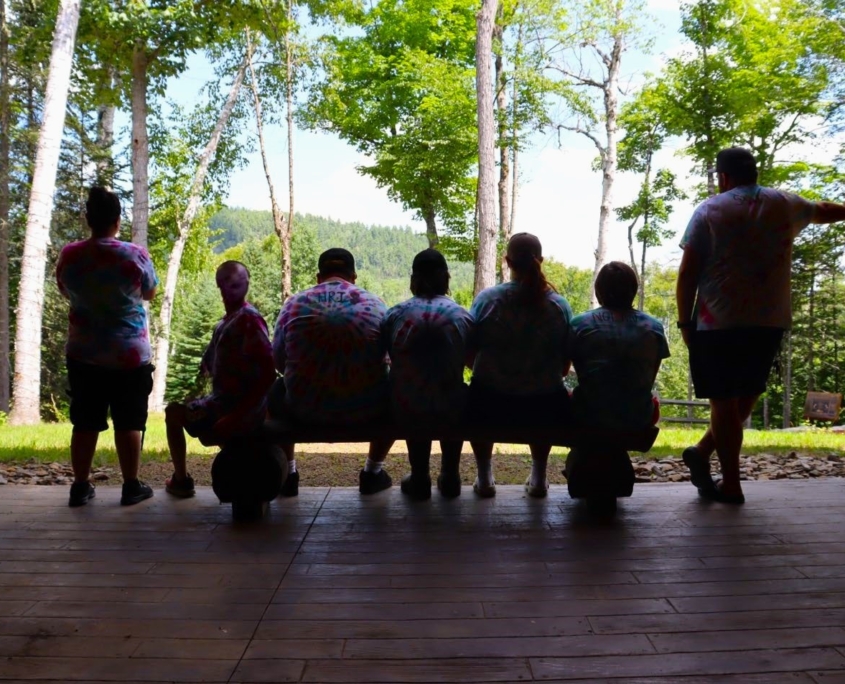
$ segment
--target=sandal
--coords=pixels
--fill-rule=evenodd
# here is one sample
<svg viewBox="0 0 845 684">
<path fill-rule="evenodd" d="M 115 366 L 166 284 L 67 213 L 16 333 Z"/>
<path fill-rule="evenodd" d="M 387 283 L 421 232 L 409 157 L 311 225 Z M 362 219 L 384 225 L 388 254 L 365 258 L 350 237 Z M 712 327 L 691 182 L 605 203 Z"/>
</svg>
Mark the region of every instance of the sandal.
<svg viewBox="0 0 845 684">
<path fill-rule="evenodd" d="M 172 477 L 167 479 L 165 488 L 167 493 L 168 493 L 179 498 L 189 498 L 195 496 L 195 487 L 193 478 L 187 476 L 183 479 L 177 479 L 175 473 Z"/>
<path fill-rule="evenodd" d="M 745 499 L 744 494 L 727 494 L 723 492 L 721 479 L 714 482 L 713 489 L 708 490 L 699 489 L 699 495 L 703 498 L 716 502 L 735 505 L 741 505 L 745 503 Z"/>
<path fill-rule="evenodd" d="M 691 479 L 692 484 L 698 489 L 700 493 L 707 492 L 713 492 L 716 486 L 711 474 L 709 462 L 701 457 L 696 447 L 692 446 L 684 450 L 682 457 L 684 463 L 690 471 Z"/>
</svg>

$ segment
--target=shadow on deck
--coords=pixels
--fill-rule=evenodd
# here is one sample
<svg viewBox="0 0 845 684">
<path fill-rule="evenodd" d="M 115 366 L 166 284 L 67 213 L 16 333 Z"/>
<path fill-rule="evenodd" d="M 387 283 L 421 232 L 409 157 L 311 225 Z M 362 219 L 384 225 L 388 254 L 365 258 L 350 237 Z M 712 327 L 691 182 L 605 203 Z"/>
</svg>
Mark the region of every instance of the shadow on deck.
<svg viewBox="0 0 845 684">
<path fill-rule="evenodd" d="M 747 505 L 734 508 L 699 501 L 690 485 L 638 485 L 632 499 L 621 502 L 617 521 L 604 525 L 591 522 L 560 486 L 544 501 L 528 500 L 519 487 L 501 487 L 496 500 L 477 500 L 467 487 L 458 500 L 409 503 L 394 489 L 364 500 L 353 489 L 302 489 L 299 499 L 273 502 L 269 520 L 233 526 L 228 506 L 219 506 L 207 487 L 193 500 L 173 500 L 159 489 L 154 499 L 132 508 L 120 508 L 118 488 L 100 488 L 96 500 L 83 509 L 67 509 L 65 487 L 0 487 L 0 680 L 167 682 L 512 682 L 536 680 L 635 683 L 845 683 L 845 480 L 828 480 L 746 483 Z"/>
</svg>

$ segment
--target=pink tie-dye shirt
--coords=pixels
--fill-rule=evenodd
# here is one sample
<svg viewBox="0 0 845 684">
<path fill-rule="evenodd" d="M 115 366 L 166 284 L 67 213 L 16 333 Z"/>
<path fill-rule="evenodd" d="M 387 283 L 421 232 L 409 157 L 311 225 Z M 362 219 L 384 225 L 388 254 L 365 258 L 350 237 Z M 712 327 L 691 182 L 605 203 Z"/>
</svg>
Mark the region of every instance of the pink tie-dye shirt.
<svg viewBox="0 0 845 684">
<path fill-rule="evenodd" d="M 67 244 L 61 251 L 56 270 L 57 283 L 61 292 L 70 302 L 68 337 L 66 352 L 68 357 L 80 362 L 107 367 L 129 369 L 148 364 L 151 358 L 150 340 L 144 301 L 159 283 L 149 254 L 143 247 L 111 238 L 92 239 Z"/>
</svg>

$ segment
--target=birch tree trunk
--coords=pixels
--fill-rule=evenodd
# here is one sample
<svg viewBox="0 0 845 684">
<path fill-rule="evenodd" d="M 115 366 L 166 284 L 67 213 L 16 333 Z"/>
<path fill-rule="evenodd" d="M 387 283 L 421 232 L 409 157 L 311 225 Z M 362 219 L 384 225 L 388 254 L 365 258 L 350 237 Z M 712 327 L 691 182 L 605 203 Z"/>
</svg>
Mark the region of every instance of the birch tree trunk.
<svg viewBox="0 0 845 684">
<path fill-rule="evenodd" d="M 8 413 L 10 408 L 11 372 L 10 344 L 9 263 L 8 259 L 10 234 L 9 227 L 10 203 L 9 169 L 10 159 L 10 88 L 8 32 L 5 0 L 0 0 L 0 412 Z"/>
<path fill-rule="evenodd" d="M 606 61 L 607 77 L 602 89 L 603 93 L 605 122 L 605 144 L 602 159 L 602 188 L 597 245 L 595 255 L 595 265 L 593 277 L 593 287 L 591 293 L 591 306 L 595 309 L 598 305 L 594 284 L 598 273 L 607 262 L 608 237 L 613 221 L 613 192 L 617 167 L 617 132 L 619 73 L 623 48 L 623 38 L 621 34 L 617 34 L 614 39 L 613 47 Z"/>
<path fill-rule="evenodd" d="M 283 296 L 285 300 L 292 295 L 292 270 L 291 243 L 293 231 L 295 211 L 294 194 L 294 149 L 293 136 L 294 132 L 293 109 L 293 48 L 290 36 L 294 18 L 293 9 L 295 0 L 288 0 L 287 9 L 287 25 L 285 35 L 286 76 L 286 113 L 288 156 L 289 209 L 287 220 L 287 228 L 282 239 L 283 268 Z"/>
<path fill-rule="evenodd" d="M 236 75 L 229 95 L 218 117 L 214 130 L 199 159 L 186 209 L 178 224 L 178 234 L 169 257 L 155 343 L 153 387 L 150 410 L 156 412 L 163 411 L 169 356 L 169 340 L 172 315 L 181 260 L 193 221 L 198 211 L 209 166 L 216 151 L 220 138 L 234 108 L 242 85 L 249 56 L 248 51 Z"/>
<path fill-rule="evenodd" d="M 495 17 L 499 0 L 482 0 L 481 9 L 477 15 L 476 68 L 477 105 L 479 153 L 478 197 L 478 251 L 476 261 L 474 291 L 476 295 L 484 289 L 493 286 L 496 280 L 496 263 L 497 239 L 495 159 L 495 138 L 496 132 L 491 72 L 492 42 Z"/>
<path fill-rule="evenodd" d="M 10 424 L 34 424 L 40 422 L 40 396 L 42 317 L 44 294 L 45 267 L 50 236 L 49 231 L 70 79 L 75 40 L 80 10 L 80 0 L 61 0 L 53 39 L 47 84 L 30 196 L 17 308 L 15 351 L 14 404 L 9 420 Z"/>
<path fill-rule="evenodd" d="M 280 241 L 282 279 L 280 284 L 281 302 L 283 303 L 291 293 L 290 260 L 290 237 L 288 233 L 288 224 L 278 202 L 275 188 L 269 166 L 264 134 L 262 107 L 257 80 L 251 57 L 248 56 L 248 66 L 260 152 L 264 171 L 269 191 L 274 229 Z M 250 55 L 252 48 L 248 30 L 247 37 L 248 55 Z"/>
<path fill-rule="evenodd" d="M 114 161 L 112 153 L 112 148 L 114 141 L 115 106 L 111 103 L 98 106 L 97 117 L 97 136 L 96 140 L 97 156 L 95 161 L 96 175 L 96 182 L 100 185 L 111 188 L 114 178 Z M 108 68 L 108 77 L 111 86 L 115 84 L 115 72 L 114 68 Z"/>
<path fill-rule="evenodd" d="M 510 147 L 507 143 L 508 128 L 508 110 L 504 69 L 501 42 L 503 38 L 503 30 L 500 24 L 496 24 L 495 36 L 500 42 L 500 48 L 496 54 L 495 65 L 496 100 L 496 110 L 498 117 L 498 129 L 500 161 L 498 186 L 499 202 L 499 232 L 501 241 L 506 244 L 511 235 L 509 198 L 510 188 Z M 499 264 L 500 278 L 502 282 L 508 281 L 510 275 L 504 254 Z"/>
<path fill-rule="evenodd" d="M 131 106 L 132 150 L 131 159 L 133 187 L 133 199 L 131 237 L 131 242 L 147 247 L 148 243 L 149 197 L 148 171 L 149 163 L 149 148 L 147 124 L 148 107 L 147 102 L 148 68 L 148 58 L 146 46 L 142 39 L 137 39 L 133 52 L 131 82 Z"/>
<path fill-rule="evenodd" d="M 422 208 L 421 212 L 426 225 L 426 234 L 430 248 L 435 248 L 438 246 L 439 240 L 436 223 L 436 214 L 432 205 L 428 204 Z"/>
</svg>

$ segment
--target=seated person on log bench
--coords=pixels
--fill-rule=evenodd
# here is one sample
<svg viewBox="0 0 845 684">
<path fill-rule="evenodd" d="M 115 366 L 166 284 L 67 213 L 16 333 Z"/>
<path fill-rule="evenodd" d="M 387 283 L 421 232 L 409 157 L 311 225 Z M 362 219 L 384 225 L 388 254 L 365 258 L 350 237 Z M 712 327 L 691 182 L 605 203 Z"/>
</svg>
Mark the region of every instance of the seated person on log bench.
<svg viewBox="0 0 845 684">
<path fill-rule="evenodd" d="M 547 281 L 542 270 L 542 246 L 537 237 L 526 232 L 513 235 L 508 244 L 506 258 L 513 281 L 483 290 L 476 298 L 470 310 L 476 326 L 476 354 L 469 393 L 467 419 L 472 424 L 509 425 L 524 427 L 554 425 L 568 420 L 570 399 L 562 381 L 571 366 L 566 351 L 572 313 L 568 303 Z M 551 445 L 544 443 L 530 444 L 533 463 L 531 474 L 526 483 L 526 491 L 531 497 L 544 498 L 549 490 L 546 471 Z M 473 490 L 482 498 L 496 496 L 491 460 L 494 443 L 473 442 L 472 446 L 477 462 L 478 475 Z"/>
<path fill-rule="evenodd" d="M 633 305 L 639 286 L 637 275 L 628 264 L 612 261 L 600 270 L 594 286 L 601 307 L 574 317 L 571 322 L 569 354 L 578 377 L 578 385 L 572 394 L 574 418 L 577 424 L 608 430 L 639 430 L 655 424 L 659 417 L 659 406 L 651 391 L 662 360 L 670 356 L 663 325 L 655 318 L 635 309 Z M 634 485 L 634 471 L 627 451 L 597 453 L 586 447 L 577 447 L 570 452 L 565 469 L 570 495 L 574 498 L 586 498 L 589 506 L 599 512 L 613 512 L 617 496 L 630 496 Z"/>
<path fill-rule="evenodd" d="M 227 313 L 216 326 L 201 362 L 200 373 L 211 378 L 212 394 L 188 402 L 169 404 L 165 411 L 168 443 L 174 468 L 174 475 L 166 481 L 166 491 L 177 497 L 194 496 L 194 481 L 187 472 L 185 431 L 191 436 L 223 444 L 231 438 L 246 435 L 260 427 L 266 414 L 266 397 L 275 376 L 267 326 L 261 314 L 246 300 L 250 275 L 246 266 L 236 261 L 226 261 L 217 269 L 216 280 Z"/>
<path fill-rule="evenodd" d="M 100 431 L 108 429 L 107 417 L 110 409 L 114 428 L 114 441 L 123 477 L 121 505 L 133 505 L 153 496 L 153 489 L 138 479 L 142 440 L 148 413 L 148 397 L 152 388 L 151 354 L 146 312 L 143 303 L 154 298 L 158 281 L 149 254 L 143 247 L 116 239 L 120 228 L 121 204 L 117 196 L 101 187 L 92 187 L 86 205 L 86 219 L 91 230 L 91 238 L 69 244 L 62 249 L 56 269 L 57 284 L 62 295 L 70 300 L 69 326 L 66 350 L 67 372 L 71 395 L 70 416 L 73 427 L 71 454 L 74 477 L 69 499 L 70 507 L 82 506 L 95 496 L 94 486 L 88 481 Z"/>
<path fill-rule="evenodd" d="M 457 423 L 463 418 L 467 389 L 463 379 L 463 370 L 468 359 L 468 347 L 473 325 L 471 315 L 448 296 L 450 276 L 446 260 L 441 253 L 433 249 L 426 249 L 414 257 L 410 286 L 413 297 L 389 310 L 382 326 L 385 343 L 391 362 L 390 374 L 391 402 L 394 420 L 400 425 L 420 426 Z M 411 472 L 401 483 L 402 492 L 417 500 L 429 499 L 431 495 L 431 481 L 429 467 L 432 442 L 428 440 L 407 440 Z M 444 497 L 453 498 L 460 495 L 461 483 L 459 468 L 463 441 L 441 441 L 442 459 L 437 486 Z"/>
<path fill-rule="evenodd" d="M 283 377 L 272 386 L 269 411 L 274 418 L 292 417 L 296 420 L 312 424 L 339 425 L 382 421 L 387 417 L 388 369 L 386 353 L 381 335 L 381 324 L 387 309 L 378 297 L 355 285 L 356 276 L 354 256 L 346 249 L 334 248 L 321 253 L 318 263 L 317 285 L 288 299 L 279 315 L 273 341 L 273 351 L 276 367 Z M 370 443 L 369 456 L 359 476 L 359 491 L 363 494 L 372 494 L 389 488 L 393 482 L 382 466 L 393 440 L 378 440 Z M 296 467 L 294 444 L 283 445 L 288 459 L 289 473 L 281 494 L 285 496 L 297 496 L 299 477 Z"/>
</svg>

